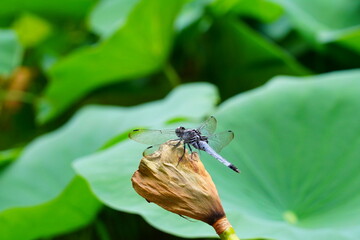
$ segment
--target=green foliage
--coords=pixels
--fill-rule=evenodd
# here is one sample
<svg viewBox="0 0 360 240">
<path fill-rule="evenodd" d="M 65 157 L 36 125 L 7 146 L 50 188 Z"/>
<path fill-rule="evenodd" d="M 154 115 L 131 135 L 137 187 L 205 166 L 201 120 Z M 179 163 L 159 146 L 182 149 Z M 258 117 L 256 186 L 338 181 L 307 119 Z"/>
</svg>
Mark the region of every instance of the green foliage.
<svg viewBox="0 0 360 240">
<path fill-rule="evenodd" d="M 273 2 L 278 3 L 285 8 L 290 21 L 292 21 L 295 27 L 303 34 L 311 39 L 315 42 L 320 43 L 339 40 L 342 38 L 348 38 L 356 32 L 358 33 L 360 25 L 360 15 L 358 14 L 360 7 L 360 3 L 352 0 L 336 0 L 331 2 L 331 4 L 325 0 L 310 1 L 304 0 L 298 0 L 294 1 L 290 0 L 272 0 Z"/>
<path fill-rule="evenodd" d="M 0 56 L 1 56 L 0 61 L 0 77 L 3 76 L 7 76 L 11 74 L 15 69 L 15 68 L 19 66 L 22 59 L 23 49 L 19 42 L 15 32 L 11 30 L 0 30 L 0 47 L 1 51 Z"/>
<path fill-rule="evenodd" d="M 19 35 L 19 39 L 22 45 L 26 47 L 33 47 L 37 45 L 47 38 L 51 31 L 51 27 L 49 23 L 46 21 L 42 19 L 37 16 L 29 14 L 23 14 L 14 24 L 14 28 L 18 34 Z"/>
<path fill-rule="evenodd" d="M 56 17 L 63 18 L 70 17 L 77 18 L 84 17 L 86 13 L 94 2 L 93 0 L 80 0 L 74 1 L 70 0 L 60 1 L 29 0 L 4 0 L 0 2 L 0 16 L 3 18 L 13 17 L 21 12 L 27 11 L 32 12 L 50 17 Z"/>
<path fill-rule="evenodd" d="M 219 189 L 224 201 L 229 201 L 229 216 L 236 222 L 240 214 L 245 218 L 251 219 L 246 225 L 238 223 L 238 232 L 249 233 L 248 238 L 254 235 L 260 225 L 265 237 L 273 239 L 288 239 L 290 235 L 294 239 L 334 239 L 356 239 L 360 237 L 357 224 L 359 215 L 359 196 L 355 189 L 360 188 L 360 179 L 358 175 L 360 151 L 357 147 L 359 140 L 359 126 L 357 120 L 360 107 L 359 96 L 360 85 L 358 81 L 360 75 L 360 71 L 349 71 L 304 78 L 278 77 L 264 87 L 246 95 L 236 97 L 223 104 L 217 113 L 225 128 L 236 129 L 235 133 L 239 136 L 228 149 L 228 159 L 240 159 L 238 164 L 245 174 L 238 180 L 238 184 L 230 185 L 224 183 L 222 177 L 214 173 L 215 181 L 224 186 Z M 230 216 L 236 211 L 240 212 L 234 216 Z M 216 168 L 210 166 L 209 170 Z"/>
<path fill-rule="evenodd" d="M 232 13 L 236 13 L 236 15 L 240 15 L 248 17 L 253 17 L 265 22 L 271 22 L 277 20 L 281 16 L 283 12 L 281 6 L 277 4 L 272 3 L 271 1 L 263 0 L 216 0 L 213 6 L 214 11 L 220 14 L 224 14 L 229 12 Z"/>
<path fill-rule="evenodd" d="M 348 0 L 171 0 L 83 0 L 79 1 L 5 0 L 0 3 L 0 240 L 53 238 L 60 239 L 144 239 L 171 239 L 209 237 L 217 236 L 211 227 L 199 222 L 188 221 L 145 201 L 132 190 L 130 178 L 138 166 L 142 151 L 147 147 L 129 140 L 126 135 L 133 128 L 171 128 L 178 125 L 195 126 L 209 115 L 216 115 L 219 131 L 230 129 L 235 132 L 235 139 L 221 153 L 243 171 L 240 175 L 234 173 L 203 152 L 200 157 L 216 183 L 228 218 L 241 239 L 271 239 L 286 240 L 317 239 L 360 240 L 359 151 L 360 75 L 360 2 Z M 161 234 L 152 227 L 179 237 Z M 149 233 L 141 235 L 139 229 L 148 229 Z M 140 215 L 147 223 L 139 221 Z"/>
<path fill-rule="evenodd" d="M 360 109 L 359 93 L 360 87 L 358 80 L 360 76 L 359 70 L 305 78 L 279 77 L 253 92 L 232 98 L 220 106 L 215 115 L 219 119 L 220 129 L 233 129 L 236 137 L 233 143 L 222 153 L 243 171 L 240 176 L 232 172 L 207 155 L 200 156 L 209 170 L 218 188 L 228 216 L 241 238 L 253 238 L 259 235 L 259 227 L 262 237 L 287 240 L 289 235 L 296 239 L 311 239 L 314 235 L 318 239 L 356 239 L 360 237 L 357 224 L 360 214 L 358 206 L 360 197 L 357 190 L 360 186 L 360 178 L 358 174 L 360 151 L 357 145 L 360 140 L 358 133 L 360 131 L 358 121 Z M 141 214 L 151 224 L 162 230 L 177 235 L 192 237 L 215 236 L 209 227 L 199 222 L 195 223 L 180 219 L 154 205 L 150 205 L 135 193 L 128 182 L 139 161 L 139 152 L 144 148 L 127 140 L 102 152 L 78 160 L 75 164 L 76 171 L 89 181 L 94 192 L 102 202 L 118 210 Z"/>
<path fill-rule="evenodd" d="M 73 160 L 94 152 L 105 144 L 107 140 L 136 127 L 143 126 L 155 126 L 180 116 L 186 119 L 197 120 L 213 111 L 217 98 L 216 90 L 212 85 L 199 83 L 181 86 L 164 100 L 132 108 L 106 107 L 94 106 L 83 109 L 67 124 L 55 132 L 35 139 L 23 152 L 20 158 L 13 164 L 4 170 L 0 176 L 0 222 L 2 227 L 0 231 L 1 239 L 30 239 L 69 230 L 88 222 L 98 209 L 98 205 L 94 198 L 78 179 L 74 181 L 75 174 L 71 166 Z M 36 222 L 37 226 L 44 225 L 49 226 L 43 231 L 28 224 L 29 218 Z M 184 102 L 188 93 L 195 97 Z M 56 217 L 56 221 L 50 223 L 47 218 Z M 137 160 L 131 166 L 136 170 Z M 85 214 L 79 214 L 80 206 Z M 121 182 L 130 186 L 128 181 Z M 116 192 L 124 195 L 123 190 Z M 152 116 L 149 122 L 147 116 Z M 191 104 L 194 99 L 196 104 Z M 114 166 L 108 166 L 115 170 Z M 19 231 L 14 231 L 15 227 Z M 72 219 L 70 223 L 68 219 Z"/>
<path fill-rule="evenodd" d="M 45 97 L 40 104 L 40 108 L 39 121 L 45 121 L 57 114 L 74 101 L 78 99 L 88 92 L 103 85 L 116 81 L 129 79 L 146 75 L 160 68 L 164 61 L 168 53 L 172 36 L 172 29 L 174 18 L 181 7 L 183 0 L 169 1 L 155 0 L 157 1 L 143 1 L 136 6 L 129 16 L 126 24 L 117 31 L 108 39 L 103 41 L 97 46 L 93 46 L 82 49 L 72 54 L 55 65 L 50 71 L 50 75 L 53 80 L 46 92 Z M 78 79 L 75 83 L 74 76 Z M 66 94 L 66 98 L 61 97 Z"/>
<path fill-rule="evenodd" d="M 90 19 L 90 26 L 93 31 L 99 35 L 105 38 L 112 35 L 119 28 L 125 23 L 127 18 L 129 14 L 133 9 L 139 1 L 135 0 L 131 0 L 117 1 L 112 0 L 108 1 L 102 1 L 98 3 L 94 10 L 91 14 Z"/>
<path fill-rule="evenodd" d="M 39 204 L 26 207 L 16 207 L 3 211 L 0 217 L 0 222 L 2 226 L 0 233 L 1 239 L 33 239 L 41 237 L 52 236 L 57 233 L 67 232 L 87 224 L 92 220 L 99 209 L 100 203 L 94 198 L 85 182 L 79 178 L 74 178 L 68 186 L 57 196 L 50 201 Z M 16 196 L 27 198 L 30 194 L 23 193 Z"/>
</svg>

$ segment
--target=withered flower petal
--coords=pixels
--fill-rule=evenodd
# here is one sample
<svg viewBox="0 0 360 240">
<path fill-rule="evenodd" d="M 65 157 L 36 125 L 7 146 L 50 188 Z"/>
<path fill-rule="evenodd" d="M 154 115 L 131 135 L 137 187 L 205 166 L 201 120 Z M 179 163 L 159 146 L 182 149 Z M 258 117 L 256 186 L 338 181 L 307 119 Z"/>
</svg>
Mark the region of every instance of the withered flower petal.
<svg viewBox="0 0 360 240">
<path fill-rule="evenodd" d="M 203 221 L 213 226 L 219 235 L 232 226 L 227 220 L 216 188 L 211 177 L 200 160 L 197 153 L 188 154 L 186 150 L 184 154 L 184 149 L 182 144 L 175 146 L 179 141 L 169 141 L 159 147 L 161 148 L 152 155 L 143 157 L 140 163 L 139 168 L 132 177 L 133 187 L 139 195 L 145 198 L 148 202 L 153 202 L 167 210 L 180 215 Z"/>
</svg>

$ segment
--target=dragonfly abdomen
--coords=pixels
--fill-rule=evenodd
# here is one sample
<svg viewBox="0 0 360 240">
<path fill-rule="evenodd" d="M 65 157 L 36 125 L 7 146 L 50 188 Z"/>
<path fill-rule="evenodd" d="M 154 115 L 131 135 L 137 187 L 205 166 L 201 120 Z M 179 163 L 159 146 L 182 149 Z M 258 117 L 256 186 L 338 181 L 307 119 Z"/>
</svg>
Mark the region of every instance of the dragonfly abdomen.
<svg viewBox="0 0 360 240">
<path fill-rule="evenodd" d="M 217 159 L 219 161 L 223 164 L 236 172 L 240 173 L 239 169 L 234 165 L 221 156 L 214 150 L 208 145 L 209 144 L 203 141 L 198 141 L 197 144 L 199 148 L 197 148 L 206 152 L 210 155 Z"/>
</svg>

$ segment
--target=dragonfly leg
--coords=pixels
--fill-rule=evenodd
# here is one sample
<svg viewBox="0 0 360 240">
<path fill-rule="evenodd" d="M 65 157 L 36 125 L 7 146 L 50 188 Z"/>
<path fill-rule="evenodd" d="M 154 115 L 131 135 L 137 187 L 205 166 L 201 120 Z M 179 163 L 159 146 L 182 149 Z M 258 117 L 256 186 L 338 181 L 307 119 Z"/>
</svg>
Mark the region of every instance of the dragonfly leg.
<svg viewBox="0 0 360 240">
<path fill-rule="evenodd" d="M 191 153 L 191 160 L 192 158 L 196 151 L 197 154 L 196 148 L 194 152 L 193 149 L 192 151 L 191 144 L 188 143 L 187 145 Z"/>
<path fill-rule="evenodd" d="M 181 144 L 182 140 L 183 139 L 175 139 L 172 141 L 179 141 L 175 144 L 169 144 L 172 146 L 175 148 L 176 148 Z"/>
<path fill-rule="evenodd" d="M 189 221 L 190 222 L 196 222 L 189 219 L 189 218 L 180 214 L 178 214 L 179 216 Z"/>
<path fill-rule="evenodd" d="M 185 154 L 186 150 L 186 145 L 184 142 L 183 149 L 184 151 L 183 152 L 181 157 L 180 157 L 178 162 L 177 165 L 177 167 L 182 160 Z M 180 139 L 179 144 L 181 141 Z"/>
<path fill-rule="evenodd" d="M 173 144 L 174 148 L 176 148 L 182 143 L 182 139 L 181 138 L 179 139 L 175 139 L 179 141 L 174 145 Z M 177 166 L 183 158 L 185 154 L 186 150 L 185 149 L 185 142 L 184 145 L 183 150 L 184 148 L 184 150 L 181 157 L 180 157 Z"/>
<path fill-rule="evenodd" d="M 191 146 L 188 142 L 187 145 L 191 153 L 193 153 Z"/>
</svg>

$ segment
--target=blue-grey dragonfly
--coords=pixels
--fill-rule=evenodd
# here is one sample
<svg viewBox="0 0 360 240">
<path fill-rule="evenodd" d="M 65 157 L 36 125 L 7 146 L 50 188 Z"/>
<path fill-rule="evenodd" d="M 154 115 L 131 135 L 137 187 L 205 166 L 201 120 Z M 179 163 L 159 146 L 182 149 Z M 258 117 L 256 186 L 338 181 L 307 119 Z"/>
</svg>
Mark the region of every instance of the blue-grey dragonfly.
<svg viewBox="0 0 360 240">
<path fill-rule="evenodd" d="M 186 145 L 192 153 L 192 146 L 196 149 L 204 151 L 215 158 L 223 164 L 236 172 L 240 172 L 238 168 L 221 156 L 219 153 L 223 148 L 231 142 L 234 137 L 234 133 L 231 130 L 218 133 L 215 133 L 217 125 L 217 121 L 215 117 L 211 116 L 199 127 L 195 129 L 188 129 L 181 126 L 175 129 L 169 130 L 136 129 L 129 133 L 129 138 L 134 140 L 140 143 L 151 145 L 159 145 L 164 143 L 169 140 L 178 140 L 179 142 L 184 144 L 184 154 Z"/>
</svg>

